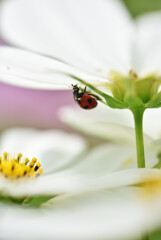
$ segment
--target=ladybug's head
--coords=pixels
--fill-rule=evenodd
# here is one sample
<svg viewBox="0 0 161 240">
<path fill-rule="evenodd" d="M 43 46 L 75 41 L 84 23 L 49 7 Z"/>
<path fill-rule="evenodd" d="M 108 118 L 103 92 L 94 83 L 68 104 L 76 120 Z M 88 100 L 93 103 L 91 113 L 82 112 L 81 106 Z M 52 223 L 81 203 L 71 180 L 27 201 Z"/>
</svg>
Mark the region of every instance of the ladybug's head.
<svg viewBox="0 0 161 240">
<path fill-rule="evenodd" d="M 79 88 L 77 84 L 75 85 L 72 84 L 73 90 L 73 92 L 78 92 L 79 90 Z"/>
</svg>

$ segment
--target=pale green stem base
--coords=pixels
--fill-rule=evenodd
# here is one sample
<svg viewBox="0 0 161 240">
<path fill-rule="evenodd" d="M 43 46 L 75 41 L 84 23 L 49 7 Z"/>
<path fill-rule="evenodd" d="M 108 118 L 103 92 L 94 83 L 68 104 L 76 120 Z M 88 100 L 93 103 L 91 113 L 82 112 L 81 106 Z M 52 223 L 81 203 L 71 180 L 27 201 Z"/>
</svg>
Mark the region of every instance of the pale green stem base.
<svg viewBox="0 0 161 240">
<path fill-rule="evenodd" d="M 134 108 L 136 109 L 132 109 L 133 117 L 134 115 L 135 129 L 136 141 L 137 157 L 137 164 L 138 168 L 145 168 L 145 162 L 144 147 L 143 130 L 143 119 L 144 109 L 142 108 Z"/>
</svg>

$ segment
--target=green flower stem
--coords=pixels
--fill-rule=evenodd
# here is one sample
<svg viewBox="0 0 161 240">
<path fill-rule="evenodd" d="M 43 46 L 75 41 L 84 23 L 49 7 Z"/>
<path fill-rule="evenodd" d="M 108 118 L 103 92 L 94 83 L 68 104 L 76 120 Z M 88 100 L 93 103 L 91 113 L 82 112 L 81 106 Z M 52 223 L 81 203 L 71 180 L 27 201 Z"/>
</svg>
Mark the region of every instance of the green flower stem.
<svg viewBox="0 0 161 240">
<path fill-rule="evenodd" d="M 145 168 L 145 164 L 144 147 L 143 130 L 143 118 L 144 110 L 146 109 L 142 108 L 134 108 L 136 109 L 131 109 L 134 117 L 135 127 L 136 142 L 137 156 L 137 164 L 138 168 Z"/>
<path fill-rule="evenodd" d="M 149 240 L 149 236 L 147 235 L 145 236 L 141 236 L 141 240 Z"/>
<path fill-rule="evenodd" d="M 131 106 L 136 106 L 130 108 L 133 114 L 135 125 L 136 146 L 137 154 L 137 164 L 138 168 L 145 168 L 145 163 L 144 148 L 143 129 L 143 116 L 145 109 L 143 106 L 142 100 L 137 98 L 135 98 L 134 100 L 133 95 L 128 98 L 128 104 L 125 103 L 115 98 L 110 96 L 111 95 L 106 94 L 98 89 L 93 85 L 73 75 L 71 75 L 69 76 L 76 80 L 88 87 L 93 91 L 98 94 L 105 99 L 106 102 L 108 106 L 109 106 L 112 108 L 120 108 L 118 109 L 125 108 L 129 108 L 129 103 L 132 103 Z M 147 235 L 144 235 L 140 236 L 141 240 L 149 240 L 149 236 Z"/>
<path fill-rule="evenodd" d="M 145 162 L 144 147 L 143 130 L 143 116 L 145 109 L 141 108 L 134 108 L 136 109 L 132 109 L 133 117 L 134 115 L 135 129 L 136 140 L 137 156 L 137 162 L 138 168 L 145 168 Z M 149 238 L 148 233 L 147 235 L 143 235 L 141 236 L 141 240 L 149 240 Z"/>
</svg>

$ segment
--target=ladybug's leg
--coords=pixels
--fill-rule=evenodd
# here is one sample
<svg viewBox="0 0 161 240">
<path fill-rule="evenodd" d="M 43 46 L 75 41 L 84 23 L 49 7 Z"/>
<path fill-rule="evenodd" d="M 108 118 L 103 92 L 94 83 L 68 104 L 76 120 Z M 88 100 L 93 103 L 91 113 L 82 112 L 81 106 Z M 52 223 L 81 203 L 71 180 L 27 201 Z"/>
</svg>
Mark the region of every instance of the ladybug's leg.
<svg viewBox="0 0 161 240">
<path fill-rule="evenodd" d="M 86 87 L 85 85 L 84 92 L 85 94 L 86 92 Z"/>
<path fill-rule="evenodd" d="M 94 94 L 87 92 L 86 91 L 87 86 L 85 86 L 83 93 L 83 94 L 87 94 L 86 93 L 91 96 L 98 100 L 100 100 L 102 99 L 98 96 Z"/>
<path fill-rule="evenodd" d="M 83 92 L 85 95 L 85 93 L 89 94 L 87 95 L 94 96 L 94 94 L 90 94 L 89 92 L 87 93 L 86 90 L 87 86 L 86 85 Z"/>
<path fill-rule="evenodd" d="M 97 95 L 88 93 L 88 95 L 92 96 L 93 97 L 98 100 L 100 100 L 102 99 L 98 96 Z"/>
</svg>

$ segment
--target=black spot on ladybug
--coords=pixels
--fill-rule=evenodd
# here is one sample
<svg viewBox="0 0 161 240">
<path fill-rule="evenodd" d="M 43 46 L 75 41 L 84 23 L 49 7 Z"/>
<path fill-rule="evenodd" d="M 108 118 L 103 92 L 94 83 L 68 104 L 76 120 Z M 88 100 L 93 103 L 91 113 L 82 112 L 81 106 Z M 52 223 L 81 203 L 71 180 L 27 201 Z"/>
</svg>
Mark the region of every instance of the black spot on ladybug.
<svg viewBox="0 0 161 240">
<path fill-rule="evenodd" d="M 88 98 L 88 103 L 92 103 L 92 98 Z"/>
<path fill-rule="evenodd" d="M 93 94 L 88 95 L 87 93 L 86 95 L 86 86 L 83 91 L 76 85 L 72 85 L 73 89 L 73 96 L 76 103 L 79 104 L 80 107 L 84 109 L 88 109 L 87 110 L 95 108 L 97 106 L 97 102 L 94 96 L 91 95 Z"/>
<path fill-rule="evenodd" d="M 87 109 L 88 109 L 88 106 L 85 106 L 82 108 Z"/>
</svg>

